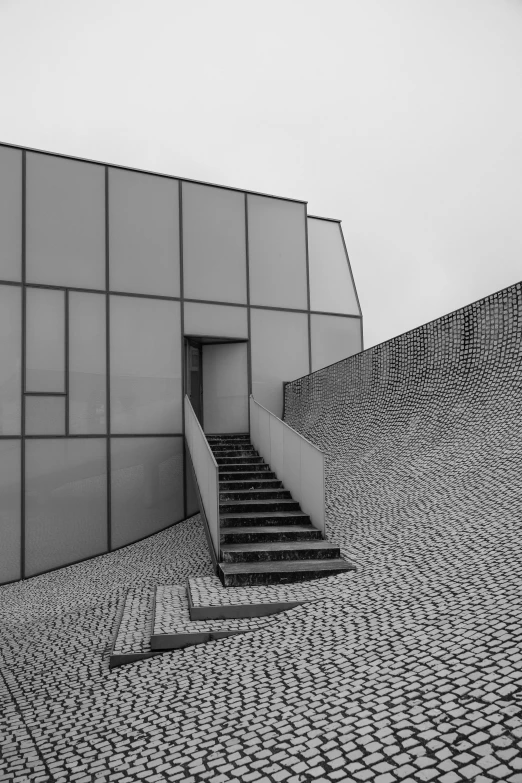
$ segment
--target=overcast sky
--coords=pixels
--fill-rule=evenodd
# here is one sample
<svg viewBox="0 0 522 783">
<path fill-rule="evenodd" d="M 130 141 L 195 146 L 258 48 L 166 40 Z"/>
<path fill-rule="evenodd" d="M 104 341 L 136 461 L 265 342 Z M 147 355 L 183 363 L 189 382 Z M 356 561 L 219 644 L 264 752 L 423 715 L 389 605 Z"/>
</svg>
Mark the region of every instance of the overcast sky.
<svg viewBox="0 0 522 783">
<path fill-rule="evenodd" d="M 309 213 L 341 219 L 363 310 L 366 348 L 522 279 L 522 0 L 183 0 L 0 0 L 0 140 L 8 142 L 307 200 Z"/>
</svg>

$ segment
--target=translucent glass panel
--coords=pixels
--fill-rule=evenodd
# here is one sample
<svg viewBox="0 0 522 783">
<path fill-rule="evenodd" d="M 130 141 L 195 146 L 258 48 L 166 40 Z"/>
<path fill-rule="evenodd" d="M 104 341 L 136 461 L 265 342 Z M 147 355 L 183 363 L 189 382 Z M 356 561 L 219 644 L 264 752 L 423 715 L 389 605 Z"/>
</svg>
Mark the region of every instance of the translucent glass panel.
<svg viewBox="0 0 522 783">
<path fill-rule="evenodd" d="M 229 343 L 231 344 L 203 345 L 203 420 L 205 433 L 225 433 L 248 432 L 249 427 L 248 414 L 248 367 L 246 343 Z"/>
<path fill-rule="evenodd" d="M 0 583 L 20 579 L 21 549 L 21 522 L 20 511 L 21 489 L 21 459 L 20 454 L 21 440 L 0 440 L 0 573 Z"/>
<path fill-rule="evenodd" d="M 190 298 L 243 303 L 247 302 L 246 283 L 245 209 L 244 194 L 235 191 L 183 182 L 182 187 L 184 292 L 185 297 Z"/>
<path fill-rule="evenodd" d="M 54 396 L 47 397 L 31 396 L 27 396 L 25 400 L 25 430 L 27 435 L 65 435 L 65 396 Z"/>
<path fill-rule="evenodd" d="M 41 154 L 26 153 L 26 199 L 27 206 L 26 221 L 26 272 L 28 282 L 101 289 L 105 289 L 105 170 L 103 166 Z"/>
<path fill-rule="evenodd" d="M 179 253 L 179 185 L 177 180 L 125 170 L 109 169 L 109 232 L 110 286 L 111 290 L 171 296 L 179 296 L 180 286 Z"/>
<path fill-rule="evenodd" d="M 0 392 L 1 396 L 0 409 L 0 435 L 16 435 L 21 433 L 20 415 L 21 411 L 21 291 L 19 287 L 0 285 Z"/>
<path fill-rule="evenodd" d="M 308 218 L 308 235 L 311 309 L 327 312 L 361 315 L 357 301 L 349 264 L 342 237 L 340 224 L 332 221 Z"/>
<path fill-rule="evenodd" d="M 184 514 L 183 505 L 183 441 L 181 437 L 164 438 L 111 438 L 111 470 L 112 480 L 111 499 L 112 547 L 117 548 L 154 533 L 182 519 Z"/>
<path fill-rule="evenodd" d="M 21 281 L 21 253 L 22 231 L 22 151 L 0 146 L 0 279 Z"/>
<path fill-rule="evenodd" d="M 25 500 L 26 522 L 26 573 L 30 575 L 95 555 L 106 551 L 107 537 L 106 439 L 67 439 L 26 440 L 25 464 L 26 468 Z"/>
<path fill-rule="evenodd" d="M 65 292 L 58 290 L 28 288 L 26 292 L 26 391 L 37 392 L 65 392 Z"/>
<path fill-rule="evenodd" d="M 251 309 L 252 368 L 253 394 L 258 402 L 280 418 L 282 414 L 283 400 L 283 381 L 293 380 L 309 372 L 308 331 L 308 316 L 303 313 L 293 313 L 277 311 Z"/>
<path fill-rule="evenodd" d="M 311 315 L 312 372 L 361 351 L 362 347 L 361 320 L 357 318 L 347 318 L 324 315 Z"/>
<path fill-rule="evenodd" d="M 184 306 L 184 331 L 185 335 L 229 337 L 248 338 L 248 321 L 246 308 L 186 302 Z"/>
<path fill-rule="evenodd" d="M 250 282 L 250 296 L 251 304 L 301 309 L 307 309 L 306 233 L 306 223 L 305 205 L 298 203 L 262 196 L 248 195 L 248 226 Z"/>
<path fill-rule="evenodd" d="M 102 434 L 106 432 L 106 302 L 105 295 L 74 292 L 69 292 L 69 433 L 74 434 Z"/>
<path fill-rule="evenodd" d="M 135 434 L 180 433 L 182 429 L 181 384 L 181 335 L 179 302 L 120 296 L 111 296 L 110 325 L 111 383 L 111 431 L 116 434 Z"/>
</svg>

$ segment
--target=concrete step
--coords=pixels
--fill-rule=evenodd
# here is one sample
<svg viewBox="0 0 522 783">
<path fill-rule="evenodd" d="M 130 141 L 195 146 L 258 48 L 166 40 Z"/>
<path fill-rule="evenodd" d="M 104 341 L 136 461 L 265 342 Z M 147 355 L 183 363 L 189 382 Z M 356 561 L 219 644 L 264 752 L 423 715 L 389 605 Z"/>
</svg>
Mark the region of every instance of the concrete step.
<svg viewBox="0 0 522 783">
<path fill-rule="evenodd" d="M 242 446 L 236 445 L 232 447 L 228 446 L 215 446 L 210 448 L 215 457 L 221 457 L 228 456 L 232 457 L 252 455 L 253 456 L 258 456 L 258 452 L 249 444 Z"/>
<path fill-rule="evenodd" d="M 243 434 L 236 434 L 210 435 L 206 434 L 206 438 L 210 445 L 223 442 L 228 443 L 242 442 L 246 441 L 250 444 L 250 437 L 248 433 Z"/>
<path fill-rule="evenodd" d="M 257 526 L 269 527 L 280 525 L 295 525 L 310 524 L 310 516 L 299 510 L 289 510 L 273 511 L 269 512 L 256 510 L 224 512 L 220 512 L 220 523 L 222 528 Z"/>
<path fill-rule="evenodd" d="M 325 559 L 323 560 L 309 560 L 239 563 L 230 563 L 220 562 L 219 567 L 219 575 L 224 587 L 254 585 L 279 584 L 320 578 L 348 571 L 355 570 L 355 565 L 346 560 L 338 559 Z"/>
<path fill-rule="evenodd" d="M 322 591 L 307 584 L 303 590 L 300 585 L 273 585 L 253 587 L 225 588 L 217 576 L 189 577 L 187 595 L 191 619 L 195 620 L 264 617 L 279 613 L 322 597 Z"/>
<path fill-rule="evenodd" d="M 235 544 L 268 542 L 285 541 L 318 541 L 322 540 L 321 532 L 310 524 L 308 525 L 283 525 L 261 526 L 227 527 L 221 527 L 220 532 L 220 538 L 221 544 Z"/>
<path fill-rule="evenodd" d="M 272 512 L 279 511 L 300 510 L 299 502 L 290 499 L 286 499 L 268 499 L 264 500 L 260 499 L 250 500 L 236 500 L 220 501 L 220 516 L 232 512 L 257 512 L 261 511 Z"/>
<path fill-rule="evenodd" d="M 318 541 L 287 541 L 265 542 L 233 543 L 224 544 L 220 547 L 224 563 L 238 563 L 313 560 L 340 559 L 340 548 L 326 541 L 320 540 Z"/>
<path fill-rule="evenodd" d="M 283 488 L 269 488 L 222 490 L 220 485 L 219 490 L 219 496 L 220 502 L 225 501 L 237 500 L 240 501 L 263 500 L 286 499 L 291 499 L 291 493 L 287 490 Z"/>
<path fill-rule="evenodd" d="M 222 466 L 217 460 L 220 475 L 226 475 L 232 472 L 253 472 L 272 471 L 268 464 L 261 461 L 253 462 L 248 462 L 226 463 Z"/>
<path fill-rule="evenodd" d="M 152 657 L 159 654 L 151 650 L 150 641 L 154 603 L 154 588 L 132 588 L 127 590 L 120 607 L 118 621 L 109 656 L 109 667 L 114 668 L 121 665 Z"/>
<path fill-rule="evenodd" d="M 250 454 L 243 456 L 216 456 L 215 458 L 218 466 L 224 465 L 222 466 L 234 465 L 241 464 L 239 465 L 248 464 L 260 464 L 264 463 L 263 458 L 252 454 Z"/>
<path fill-rule="evenodd" d="M 273 489 L 282 488 L 282 483 L 279 479 L 274 479 L 256 478 L 258 479 L 242 480 L 232 480 L 226 481 L 220 480 L 219 487 L 220 492 L 234 490 L 240 490 Z"/>
<path fill-rule="evenodd" d="M 155 596 L 155 604 L 154 623 L 150 640 L 151 649 L 155 651 L 162 651 L 173 650 L 217 640 L 242 633 L 255 631 L 271 622 L 267 618 L 233 619 L 218 619 L 192 620 L 190 615 L 187 588 L 178 586 L 157 586 Z"/>
<path fill-rule="evenodd" d="M 257 459 L 260 455 L 255 450 L 249 449 L 249 450 L 246 449 L 242 450 L 237 450 L 232 452 L 228 451 L 224 451 L 212 452 L 217 462 L 219 458 L 227 461 L 236 461 L 240 457 L 245 458 L 249 457 L 253 460 Z"/>
<path fill-rule="evenodd" d="M 266 465 L 257 465 L 252 467 L 252 469 L 244 471 L 242 470 L 234 470 L 230 472 L 226 472 L 221 467 L 219 470 L 219 477 L 220 481 L 238 481 L 261 480 L 277 479 L 276 474 Z"/>
<path fill-rule="evenodd" d="M 219 453 L 223 451 L 232 453 L 237 451 L 250 450 L 254 450 L 253 446 L 250 442 L 244 441 L 237 442 L 231 442 L 227 443 L 225 442 L 209 443 L 214 454 Z"/>
</svg>

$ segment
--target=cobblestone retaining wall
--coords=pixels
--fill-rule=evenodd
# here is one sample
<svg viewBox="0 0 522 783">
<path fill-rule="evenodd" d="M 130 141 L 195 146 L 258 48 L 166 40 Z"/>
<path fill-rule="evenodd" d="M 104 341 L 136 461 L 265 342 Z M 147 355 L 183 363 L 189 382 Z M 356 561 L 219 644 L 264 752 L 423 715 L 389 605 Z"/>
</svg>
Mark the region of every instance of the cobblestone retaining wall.
<svg viewBox="0 0 522 783">
<path fill-rule="evenodd" d="M 420 519 L 443 513 L 451 515 L 456 523 L 467 514 L 511 513 L 521 505 L 522 487 L 522 282 L 434 321 L 288 384 L 285 391 L 285 421 L 327 452 L 327 535 L 354 549 L 349 527 L 378 520 L 401 524 L 408 518 Z"/>
</svg>

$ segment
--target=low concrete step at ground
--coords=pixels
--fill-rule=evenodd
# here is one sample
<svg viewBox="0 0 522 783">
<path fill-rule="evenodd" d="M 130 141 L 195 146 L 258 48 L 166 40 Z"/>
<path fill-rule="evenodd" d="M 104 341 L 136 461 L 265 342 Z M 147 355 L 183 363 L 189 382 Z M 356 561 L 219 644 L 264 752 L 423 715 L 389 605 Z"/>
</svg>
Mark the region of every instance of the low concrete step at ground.
<svg viewBox="0 0 522 783">
<path fill-rule="evenodd" d="M 229 619 L 221 619 L 191 620 L 186 588 L 177 586 L 158 586 L 156 590 L 154 622 L 150 643 L 152 650 L 173 650 L 224 638 L 235 635 L 257 630 L 271 621 L 267 618 Z"/>
<path fill-rule="evenodd" d="M 347 571 L 355 570 L 355 565 L 342 559 L 319 559 L 315 560 L 299 560 L 229 563 L 223 562 L 219 563 L 220 578 L 225 586 L 256 585 L 291 582 L 296 582 L 311 579 L 317 579 L 330 574 L 337 574 Z"/>
<path fill-rule="evenodd" d="M 314 541 L 279 541 L 265 542 L 233 543 L 222 545 L 221 550 L 224 563 L 303 560 L 340 559 L 340 548 L 324 540 Z"/>
<path fill-rule="evenodd" d="M 109 665 L 111 669 L 121 665 L 152 657 L 159 654 L 151 650 L 150 641 L 154 608 L 155 592 L 153 588 L 130 588 L 126 593 L 121 605 L 114 638 L 109 657 Z"/>
<path fill-rule="evenodd" d="M 114 637 L 109 656 L 109 668 L 114 668 L 158 655 L 168 651 L 217 640 L 231 636 L 259 630 L 271 622 L 266 612 L 261 616 L 246 614 L 239 617 L 219 619 L 211 618 L 193 619 L 190 614 L 189 587 L 185 585 L 174 585 L 129 589 L 122 599 Z"/>
<path fill-rule="evenodd" d="M 292 584 L 275 584 L 237 587 L 224 587 L 217 576 L 197 577 L 190 577 L 187 582 L 190 615 L 192 619 L 230 618 L 265 616 L 286 611 L 304 603 L 339 596 L 339 579 L 351 578 L 351 574 Z"/>
</svg>

